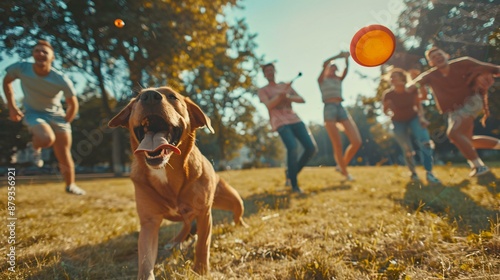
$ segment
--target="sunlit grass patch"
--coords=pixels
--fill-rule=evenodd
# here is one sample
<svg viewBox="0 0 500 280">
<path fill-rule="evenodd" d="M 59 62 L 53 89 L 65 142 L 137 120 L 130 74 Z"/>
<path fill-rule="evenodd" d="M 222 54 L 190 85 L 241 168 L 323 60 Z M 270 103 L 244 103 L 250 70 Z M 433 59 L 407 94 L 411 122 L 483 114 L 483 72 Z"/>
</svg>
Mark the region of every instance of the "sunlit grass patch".
<svg viewBox="0 0 500 280">
<path fill-rule="evenodd" d="M 209 277 L 200 278 L 191 269 L 195 249 L 188 241 L 183 248 L 168 250 L 163 247 L 179 232 L 181 224 L 164 221 L 160 229 L 159 252 L 155 273 L 159 279 L 464 279 L 491 279 L 500 274 L 499 194 L 496 190 L 498 168 L 494 168 L 490 181 L 467 178 L 467 167 L 442 166 L 436 168 L 435 173 L 443 181 L 442 185 L 428 185 L 422 170 L 422 183 L 410 183 L 406 168 L 394 166 L 350 168 L 357 181 L 345 182 L 340 174 L 331 167 L 305 168 L 299 177 L 300 186 L 306 191 L 306 195 L 293 195 L 284 185 L 284 169 L 237 170 L 219 173 L 239 191 L 245 202 L 245 220 L 251 226 L 246 229 L 232 225 L 232 216 L 228 212 L 215 210 L 210 262 L 212 271 Z M 62 182 L 19 182 L 16 194 L 18 225 L 16 229 L 17 266 L 15 274 L 9 273 L 5 262 L 1 264 L 1 279 L 135 279 L 137 271 L 137 243 L 139 224 L 135 206 L 133 185 L 128 178 L 87 180 L 78 183 L 89 193 L 85 197 L 65 195 Z M 6 216 L 6 201 L 0 201 L 1 215 Z M 0 242 L 1 248 L 6 248 L 8 241 L 4 237 Z M 2 235 L 7 236 L 7 228 L 2 228 Z"/>
</svg>

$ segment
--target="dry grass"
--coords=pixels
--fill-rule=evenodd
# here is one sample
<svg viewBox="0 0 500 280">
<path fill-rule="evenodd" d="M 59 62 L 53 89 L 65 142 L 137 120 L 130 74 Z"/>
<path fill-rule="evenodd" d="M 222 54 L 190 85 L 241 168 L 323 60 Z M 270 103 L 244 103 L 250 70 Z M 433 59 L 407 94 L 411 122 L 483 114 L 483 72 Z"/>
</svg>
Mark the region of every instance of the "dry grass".
<svg viewBox="0 0 500 280">
<path fill-rule="evenodd" d="M 406 169 L 402 167 L 352 167 L 357 182 L 341 182 L 341 176 L 331 167 L 307 168 L 300 174 L 299 181 L 307 194 L 299 196 L 288 193 L 284 186 L 283 169 L 265 169 L 224 172 L 220 174 L 239 190 L 245 201 L 248 230 L 228 224 L 230 213 L 214 211 L 215 226 L 211 249 L 211 275 L 203 279 L 500 279 L 500 195 L 496 186 L 500 183 L 494 174 L 500 174 L 500 168 L 493 168 L 493 174 L 480 180 L 472 179 L 468 182 L 466 168 L 446 166 L 436 168 L 436 173 L 445 183 L 441 186 L 429 186 L 409 183 Z M 135 279 L 137 271 L 137 255 L 138 221 L 135 209 L 133 186 L 128 178 L 78 181 L 89 193 L 84 197 L 65 195 L 61 182 L 51 183 L 17 182 L 16 197 L 16 241 L 17 264 L 15 273 L 7 271 L 8 266 L 5 260 L 1 262 L 0 279 Z M 193 246 L 180 251 L 161 249 L 179 231 L 179 225 L 165 221 L 160 231 L 160 254 L 155 271 L 159 279 L 199 279 L 190 269 L 193 256 Z M 7 227 L 2 225 L 0 245 L 2 256 L 7 254 Z M 1 216 L 6 217 L 7 189 L 2 187 Z"/>
</svg>

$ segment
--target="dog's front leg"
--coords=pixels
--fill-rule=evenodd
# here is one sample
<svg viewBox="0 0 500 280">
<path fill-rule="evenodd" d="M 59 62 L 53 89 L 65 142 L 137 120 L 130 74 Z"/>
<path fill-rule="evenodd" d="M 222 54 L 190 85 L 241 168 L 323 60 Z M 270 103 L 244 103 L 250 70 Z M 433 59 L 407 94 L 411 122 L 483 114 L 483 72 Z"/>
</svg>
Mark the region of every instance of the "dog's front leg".
<svg viewBox="0 0 500 280">
<path fill-rule="evenodd" d="M 139 267 L 138 278 L 140 280 L 151 280 L 155 279 L 154 272 L 154 266 L 156 261 L 158 249 L 159 228 L 160 228 L 162 217 L 158 216 L 159 217 L 149 218 L 144 221 L 141 220 L 141 227 L 139 235 L 138 248 L 138 255 L 139 259 L 138 266 Z"/>
<path fill-rule="evenodd" d="M 209 264 L 210 250 L 212 227 L 212 217 L 211 210 L 209 209 L 205 212 L 200 214 L 197 219 L 197 232 L 198 238 L 196 246 L 194 271 L 202 275 L 208 274 L 209 270 Z"/>
</svg>

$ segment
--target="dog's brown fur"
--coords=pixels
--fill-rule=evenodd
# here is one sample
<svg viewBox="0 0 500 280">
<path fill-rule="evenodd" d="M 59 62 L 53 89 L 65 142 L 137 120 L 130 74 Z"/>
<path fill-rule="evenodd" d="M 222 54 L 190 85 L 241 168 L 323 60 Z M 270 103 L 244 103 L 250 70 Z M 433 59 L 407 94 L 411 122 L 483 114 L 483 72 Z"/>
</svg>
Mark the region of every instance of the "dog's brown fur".
<svg viewBox="0 0 500 280">
<path fill-rule="evenodd" d="M 135 153 L 130 176 L 135 187 L 136 204 L 141 226 L 138 243 L 139 263 L 138 279 L 154 279 L 154 265 L 157 257 L 159 228 L 163 219 L 183 222 L 183 227 L 180 232 L 173 240 L 175 245 L 185 240 L 191 229 L 191 222 L 196 219 L 198 240 L 195 249 L 194 270 L 201 274 L 209 273 L 209 256 L 212 226 L 211 207 L 232 211 L 234 215 L 234 223 L 245 226 L 242 218 L 244 210 L 243 202 L 237 191 L 216 174 L 211 164 L 201 153 L 195 144 L 195 129 L 205 126 L 213 132 L 209 118 L 188 98 L 167 87 L 145 89 L 108 123 L 110 127 L 124 126 L 130 130 L 130 139 L 132 151 L 137 149 L 140 142 L 134 131 L 147 116 L 154 115 L 161 117 L 168 125 L 182 129 L 182 133 L 176 147 L 181 151 L 180 155 L 171 152 L 163 158 L 163 162 L 159 165 L 147 163 L 145 152 Z"/>
</svg>

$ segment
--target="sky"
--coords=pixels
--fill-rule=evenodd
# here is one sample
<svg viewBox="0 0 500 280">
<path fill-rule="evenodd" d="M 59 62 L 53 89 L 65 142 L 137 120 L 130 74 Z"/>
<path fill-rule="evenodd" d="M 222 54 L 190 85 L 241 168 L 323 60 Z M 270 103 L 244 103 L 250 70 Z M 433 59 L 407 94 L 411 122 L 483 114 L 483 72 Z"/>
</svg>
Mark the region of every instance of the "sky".
<svg viewBox="0 0 500 280">
<path fill-rule="evenodd" d="M 261 56 L 268 62 L 275 61 L 277 81 L 287 82 L 302 72 L 302 76 L 293 83 L 293 88 L 306 100 L 305 104 L 293 104 L 294 109 L 306 124 L 311 122 L 323 124 L 323 106 L 317 80 L 322 68 L 323 61 L 341 51 L 348 51 L 351 40 L 355 33 L 363 27 L 372 24 L 382 24 L 394 31 L 397 19 L 404 6 L 401 0 L 349 0 L 345 1 L 335 0 L 243 0 L 239 2 L 245 9 L 234 9 L 228 13 L 227 20 L 245 18 L 250 32 L 258 34 L 255 41 L 258 45 L 256 53 Z M 362 67 L 350 57 L 349 62 L 349 71 L 343 83 L 343 89 L 344 105 L 352 105 L 358 95 L 374 96 L 378 82 L 373 80 L 381 75 L 379 67 Z M 263 117 L 268 118 L 266 106 L 256 100 L 256 106 Z M 17 60 L 8 59 L 0 62 L 0 70 L 3 78 L 5 67 Z M 256 82 L 260 88 L 268 83 L 260 73 Z M 15 83 L 16 98 L 20 98 L 22 94 L 19 85 Z M 344 65 L 342 58 L 337 64 L 342 72 Z M 374 79 L 361 79 L 359 73 Z"/>
<path fill-rule="evenodd" d="M 293 88 L 306 100 L 305 104 L 293 104 L 294 109 L 306 124 L 311 122 L 323 124 L 323 105 L 317 79 L 322 69 L 323 62 L 328 58 L 337 54 L 341 51 L 348 51 L 352 37 L 362 27 L 372 24 L 381 24 L 394 31 L 397 26 L 396 22 L 404 6 L 401 0 L 349 0 L 345 1 L 335 0 L 242 0 L 244 10 L 231 12 L 228 17 L 245 18 L 251 33 L 258 33 L 255 41 L 258 45 L 256 51 L 258 55 L 263 55 L 266 62 L 276 61 L 276 80 L 285 82 L 290 80 L 302 71 L 302 76 L 293 83 Z M 343 89 L 344 105 L 352 105 L 359 94 L 370 96 L 374 96 L 379 82 L 371 79 L 360 79 L 358 72 L 373 78 L 380 77 L 380 67 L 362 67 L 350 57 L 349 62 L 349 71 L 343 83 Z M 267 85 L 267 80 L 260 74 L 256 83 L 260 87 Z M 267 111 L 263 103 L 255 105 L 264 112 L 263 116 L 267 117 Z M 337 64 L 342 72 L 344 65 L 344 60 L 340 59 Z"/>
</svg>

